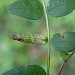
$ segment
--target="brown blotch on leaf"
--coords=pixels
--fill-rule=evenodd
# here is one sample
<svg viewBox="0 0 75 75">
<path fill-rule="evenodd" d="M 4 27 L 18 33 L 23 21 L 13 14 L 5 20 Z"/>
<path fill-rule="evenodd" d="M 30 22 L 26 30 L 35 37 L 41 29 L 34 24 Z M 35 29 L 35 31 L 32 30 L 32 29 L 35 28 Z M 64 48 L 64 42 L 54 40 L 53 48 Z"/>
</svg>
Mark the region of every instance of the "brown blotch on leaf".
<svg viewBox="0 0 75 75">
<path fill-rule="evenodd" d="M 64 39 L 64 36 L 61 36 L 62 39 Z"/>
</svg>

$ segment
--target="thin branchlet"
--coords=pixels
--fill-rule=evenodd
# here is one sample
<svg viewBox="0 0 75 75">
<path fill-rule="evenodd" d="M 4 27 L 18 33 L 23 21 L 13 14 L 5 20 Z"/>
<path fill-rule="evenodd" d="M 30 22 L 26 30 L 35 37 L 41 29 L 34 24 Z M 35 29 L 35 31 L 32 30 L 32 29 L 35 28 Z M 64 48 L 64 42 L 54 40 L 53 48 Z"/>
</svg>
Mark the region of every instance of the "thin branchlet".
<svg viewBox="0 0 75 75">
<path fill-rule="evenodd" d="M 55 75 L 60 75 L 64 67 L 65 63 L 67 63 L 70 58 L 74 55 L 75 51 L 75 49 L 69 56 L 65 58 L 63 63 L 60 68 L 57 74 Z"/>
</svg>

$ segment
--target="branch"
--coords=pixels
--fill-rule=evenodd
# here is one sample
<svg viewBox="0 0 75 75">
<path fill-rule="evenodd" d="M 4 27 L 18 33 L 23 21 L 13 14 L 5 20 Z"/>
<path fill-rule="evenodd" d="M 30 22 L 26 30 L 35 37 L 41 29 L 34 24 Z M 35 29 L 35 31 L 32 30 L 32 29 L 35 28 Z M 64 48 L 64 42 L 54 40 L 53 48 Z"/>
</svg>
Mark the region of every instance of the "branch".
<svg viewBox="0 0 75 75">
<path fill-rule="evenodd" d="M 75 51 L 75 49 L 68 57 L 64 59 L 64 61 L 59 70 L 57 74 L 55 75 L 60 75 L 64 67 L 64 64 L 67 63 L 70 58 L 74 55 Z"/>
</svg>

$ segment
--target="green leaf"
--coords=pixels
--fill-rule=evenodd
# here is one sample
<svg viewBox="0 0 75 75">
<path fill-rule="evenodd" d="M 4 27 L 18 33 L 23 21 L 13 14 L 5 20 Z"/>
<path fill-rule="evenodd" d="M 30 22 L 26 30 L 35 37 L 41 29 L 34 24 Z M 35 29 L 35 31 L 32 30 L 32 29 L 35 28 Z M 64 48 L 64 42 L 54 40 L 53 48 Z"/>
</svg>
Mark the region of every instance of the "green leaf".
<svg viewBox="0 0 75 75">
<path fill-rule="evenodd" d="M 53 16 L 59 17 L 64 16 L 72 12 L 75 8 L 75 0 L 50 0 L 48 10 L 49 14 Z"/>
<path fill-rule="evenodd" d="M 62 34 L 63 35 L 59 34 L 59 33 L 54 35 L 52 39 L 52 43 L 56 50 L 60 51 L 61 52 L 73 52 L 71 51 L 75 50 L 75 32 L 66 32 Z"/>
<path fill-rule="evenodd" d="M 41 3 L 39 2 L 41 1 L 35 0 L 19 0 L 17 1 L 16 1 L 10 5 L 9 4 L 8 10 L 9 12 L 15 15 L 25 18 L 29 19 L 34 20 L 40 19 L 43 15 L 44 11 L 43 13 L 43 7 Z"/>
<path fill-rule="evenodd" d="M 47 44 L 48 40 L 48 38 L 43 36 L 44 35 L 36 34 L 10 34 L 9 37 L 10 38 L 14 40 L 16 40 L 24 43 L 37 44 Z"/>
<path fill-rule="evenodd" d="M 18 67 L 9 71 L 8 71 L 1 75 L 46 75 L 46 73 L 43 68 L 37 65 L 29 65 L 26 67 Z"/>
<path fill-rule="evenodd" d="M 62 52 L 61 52 L 60 55 L 61 57 L 65 58 L 70 54 Z"/>
</svg>

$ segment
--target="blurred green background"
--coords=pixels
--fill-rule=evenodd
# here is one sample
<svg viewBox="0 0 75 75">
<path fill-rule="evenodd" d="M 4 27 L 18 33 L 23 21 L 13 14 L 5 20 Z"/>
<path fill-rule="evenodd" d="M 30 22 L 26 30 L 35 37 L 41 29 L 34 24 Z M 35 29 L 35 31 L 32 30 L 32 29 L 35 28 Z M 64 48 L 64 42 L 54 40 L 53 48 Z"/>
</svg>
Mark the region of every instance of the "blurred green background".
<svg viewBox="0 0 75 75">
<path fill-rule="evenodd" d="M 36 33 L 43 34 L 45 36 L 47 36 L 47 32 L 45 23 L 45 19 L 44 17 L 39 20 L 30 20 L 19 17 L 8 13 L 7 10 L 8 5 L 15 1 L 16 0 L 0 0 L 0 75 L 4 72 L 5 72 L 13 68 L 20 66 L 25 66 L 31 64 L 37 64 L 41 66 L 46 70 L 47 64 L 46 66 L 47 60 L 47 45 L 37 45 L 25 44 L 17 41 L 11 40 L 13 39 L 8 38 L 8 34 L 26 34 L 24 33 L 29 34 L 33 33 L 36 34 Z M 58 18 L 56 17 L 51 17 L 49 14 L 49 24 L 51 28 L 51 39 L 52 37 L 55 33 L 62 33 L 66 31 L 75 31 L 75 9 L 73 12 L 66 16 Z M 51 57 L 51 69 L 50 73 L 51 75 L 55 75 L 63 61 L 63 60 L 60 56 L 58 51 L 56 51 L 52 46 Z M 63 75 L 75 75 L 75 54 L 65 66 L 63 71 Z M 48 3 L 48 0 L 46 0 L 46 3 Z"/>
</svg>

